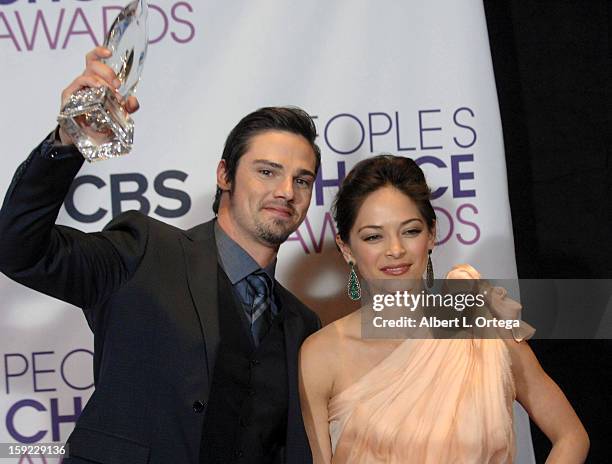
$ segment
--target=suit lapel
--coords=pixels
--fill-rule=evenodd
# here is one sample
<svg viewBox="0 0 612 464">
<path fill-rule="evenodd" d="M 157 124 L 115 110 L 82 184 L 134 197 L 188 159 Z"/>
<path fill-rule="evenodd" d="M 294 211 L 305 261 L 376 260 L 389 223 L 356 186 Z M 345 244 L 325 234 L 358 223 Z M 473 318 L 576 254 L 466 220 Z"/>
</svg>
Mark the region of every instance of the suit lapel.
<svg viewBox="0 0 612 464">
<path fill-rule="evenodd" d="M 186 232 L 186 236 L 181 238 L 183 248 L 189 287 L 191 295 L 198 317 L 204 341 L 206 355 L 209 386 L 211 386 L 216 356 L 220 338 L 218 312 L 217 275 L 218 266 L 216 245 L 214 235 L 213 221 L 209 221 Z"/>
<path fill-rule="evenodd" d="M 286 353 L 289 394 L 286 445 L 288 450 L 291 450 L 299 456 L 306 455 L 307 442 L 300 408 L 298 386 L 298 354 L 299 348 L 305 336 L 305 331 L 304 322 L 300 314 L 293 305 L 287 291 L 277 283 L 277 294 L 280 298 L 283 310 L 286 315 L 284 321 L 284 332 Z"/>
<path fill-rule="evenodd" d="M 294 307 L 286 289 L 285 289 L 276 281 L 277 294 L 280 300 L 281 306 L 285 313 L 285 317 L 283 323 L 287 360 L 288 373 L 291 380 L 297 378 L 297 360 L 298 350 L 304 336 L 304 323 L 297 309 Z"/>
</svg>

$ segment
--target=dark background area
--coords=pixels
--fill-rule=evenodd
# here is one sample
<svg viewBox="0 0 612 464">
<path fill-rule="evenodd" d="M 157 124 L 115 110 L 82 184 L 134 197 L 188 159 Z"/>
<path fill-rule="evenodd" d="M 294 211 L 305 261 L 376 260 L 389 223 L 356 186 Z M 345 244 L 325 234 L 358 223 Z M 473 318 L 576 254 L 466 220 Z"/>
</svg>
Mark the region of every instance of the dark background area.
<svg viewBox="0 0 612 464">
<path fill-rule="evenodd" d="M 610 30 L 612 14 L 612 1 L 595 1 L 539 0 L 535 2 L 484 0 L 503 128 L 513 228 L 519 278 L 559 278 L 612 279 L 612 246 L 611 67 Z M 600 463 L 611 462 L 612 441 L 612 340 L 532 340 L 530 344 L 547 373 L 559 384 L 585 425 L 591 440 L 591 448 L 587 462 Z M 551 446 L 549 440 L 532 424 L 537 463 L 544 462 Z"/>
</svg>

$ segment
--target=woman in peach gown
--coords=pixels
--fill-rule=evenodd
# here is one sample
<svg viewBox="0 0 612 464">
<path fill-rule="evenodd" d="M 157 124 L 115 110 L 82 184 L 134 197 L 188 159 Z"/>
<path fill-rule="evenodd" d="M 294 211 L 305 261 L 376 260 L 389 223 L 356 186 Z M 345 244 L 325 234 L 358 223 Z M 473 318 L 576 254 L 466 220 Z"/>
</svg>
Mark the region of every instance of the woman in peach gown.
<svg viewBox="0 0 612 464">
<path fill-rule="evenodd" d="M 450 463 L 464 464 L 511 463 L 515 454 L 512 403 L 516 398 L 553 444 L 547 463 L 584 463 L 588 449 L 588 436 L 576 414 L 560 389 L 543 371 L 525 340 L 532 334 L 526 324 L 501 337 L 488 339 L 436 339 L 429 336 L 401 340 L 362 338 L 360 310 L 328 325 L 305 340 L 300 353 L 300 390 L 304 420 L 315 464 Z M 430 202 L 430 192 L 421 169 L 409 158 L 382 155 L 359 162 L 345 179 L 336 198 L 333 210 L 338 229 L 337 243 L 351 269 L 358 269 L 362 283 L 384 279 L 421 279 L 428 267 L 435 240 L 435 212 Z M 503 289 L 492 289 L 487 300 L 492 312 L 499 318 L 512 318 L 521 306 L 506 297 Z M 453 268 L 452 278 L 479 278 L 478 273 L 468 265 Z"/>
</svg>

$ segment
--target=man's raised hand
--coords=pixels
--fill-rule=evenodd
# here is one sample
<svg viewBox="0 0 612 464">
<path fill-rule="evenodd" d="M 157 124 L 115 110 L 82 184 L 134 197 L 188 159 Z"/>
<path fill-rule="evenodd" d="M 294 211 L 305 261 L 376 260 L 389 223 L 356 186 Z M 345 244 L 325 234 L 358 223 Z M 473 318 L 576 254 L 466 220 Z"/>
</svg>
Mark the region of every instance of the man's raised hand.
<svg viewBox="0 0 612 464">
<path fill-rule="evenodd" d="M 111 51 L 103 47 L 96 47 L 86 55 L 86 66 L 84 72 L 80 75 L 67 87 L 62 91 L 61 98 L 61 109 L 66 104 L 72 94 L 83 88 L 90 87 L 101 87 L 105 86 L 115 92 L 117 91 L 121 84 L 113 70 L 100 60 L 108 58 L 112 55 Z M 139 103 L 136 97 L 130 95 L 127 99 L 123 99 L 120 95 L 116 93 L 117 98 L 121 101 L 128 113 L 135 113 L 139 108 Z M 72 144 L 74 140 L 60 128 L 59 134 L 62 144 Z"/>
</svg>

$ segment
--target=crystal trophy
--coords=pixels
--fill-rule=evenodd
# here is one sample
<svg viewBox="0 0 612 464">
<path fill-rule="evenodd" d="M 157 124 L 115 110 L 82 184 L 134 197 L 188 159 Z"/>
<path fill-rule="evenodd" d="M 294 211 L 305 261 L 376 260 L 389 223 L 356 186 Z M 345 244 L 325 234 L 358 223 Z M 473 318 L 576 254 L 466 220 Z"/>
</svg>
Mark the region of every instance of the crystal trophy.
<svg viewBox="0 0 612 464">
<path fill-rule="evenodd" d="M 133 94 L 142 74 L 148 46 L 148 6 L 145 0 L 134 0 L 121 11 L 112 25 L 105 39 L 104 46 L 112 52 L 112 56 L 101 61 L 114 70 L 121 84 L 116 93 L 106 86 L 98 88 L 83 88 L 72 94 L 58 116 L 58 121 L 63 130 L 72 138 L 76 146 L 88 162 L 121 156 L 129 153 L 133 145 L 134 123 L 118 97 L 125 99 Z"/>
</svg>

